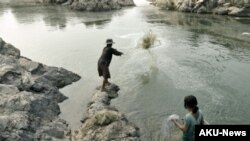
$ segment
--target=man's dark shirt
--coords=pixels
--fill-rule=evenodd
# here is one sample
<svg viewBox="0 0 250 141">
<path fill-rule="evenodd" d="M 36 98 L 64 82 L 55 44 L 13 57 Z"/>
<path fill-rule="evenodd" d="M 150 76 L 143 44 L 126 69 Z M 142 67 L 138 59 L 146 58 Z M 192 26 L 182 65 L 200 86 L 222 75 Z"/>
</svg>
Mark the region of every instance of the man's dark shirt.
<svg viewBox="0 0 250 141">
<path fill-rule="evenodd" d="M 112 56 L 113 54 L 118 56 L 122 55 L 122 52 L 120 52 L 115 49 L 111 47 L 105 47 L 103 50 L 101 57 L 100 57 L 98 62 L 99 64 L 106 63 L 107 63 L 108 67 L 112 59 Z"/>
</svg>

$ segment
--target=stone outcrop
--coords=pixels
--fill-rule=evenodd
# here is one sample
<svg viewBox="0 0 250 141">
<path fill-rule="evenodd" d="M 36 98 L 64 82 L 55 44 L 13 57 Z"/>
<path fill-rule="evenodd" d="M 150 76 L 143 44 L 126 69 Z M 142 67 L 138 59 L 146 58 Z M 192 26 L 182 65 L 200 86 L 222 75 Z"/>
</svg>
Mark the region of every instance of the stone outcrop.
<svg viewBox="0 0 250 141">
<path fill-rule="evenodd" d="M 98 91 L 93 95 L 92 100 L 88 105 L 87 110 L 87 115 L 82 122 L 83 123 L 79 129 L 74 132 L 73 139 L 77 141 L 132 141 L 139 141 L 140 137 L 139 128 L 134 125 L 127 120 L 127 118 L 114 107 L 110 106 L 110 101 L 118 96 L 119 87 L 113 84 L 110 84 L 112 85 L 106 87 L 107 91 L 105 92 Z"/>
<path fill-rule="evenodd" d="M 0 141 L 47 141 L 52 140 L 69 141 L 73 140 L 80 141 L 112 141 L 139 141 L 140 139 L 139 128 L 128 121 L 127 118 L 114 107 L 110 106 L 111 99 L 116 98 L 118 95 L 119 87 L 113 84 L 107 87 L 107 91 L 105 92 L 97 91 L 88 106 L 87 111 L 87 116 L 85 117 L 81 126 L 72 137 L 71 129 L 65 120 L 59 118 L 60 110 L 58 103 L 61 102 L 67 98 L 59 90 L 59 89 L 80 79 L 78 75 L 62 68 L 50 67 L 37 62 L 31 61 L 30 59 L 20 56 L 20 51 L 12 45 L 7 43 L 0 38 Z"/>
<path fill-rule="evenodd" d="M 59 89 L 80 79 L 78 75 L 62 68 L 50 67 L 37 62 L 31 61 L 30 59 L 20 56 L 20 51 L 10 44 L 6 43 L 0 38 L 0 141 L 22 141 L 45 140 L 70 140 L 71 131 L 65 120 L 59 118 L 60 110 L 58 103 L 61 102 L 67 98 L 59 90 Z"/>
<path fill-rule="evenodd" d="M 153 0 L 153 4 L 160 7 L 171 10 L 175 10 L 183 12 L 203 13 L 212 13 L 222 15 L 227 15 L 245 17 L 250 17 L 250 0 Z"/>
<path fill-rule="evenodd" d="M 121 9 L 121 7 L 130 6 L 134 6 L 134 4 L 133 0 L 74 0 L 70 7 L 73 9 L 83 11 L 105 11 L 112 10 Z"/>
<path fill-rule="evenodd" d="M 82 11 L 105 11 L 121 9 L 123 7 L 129 6 L 133 6 L 135 5 L 133 0 L 2 0 L 4 1 L 0 1 L 0 5 L 2 3 L 8 4 L 13 6 L 28 5 L 33 5 L 42 4 L 47 5 L 56 4 L 65 6 L 69 6 L 72 9 Z"/>
</svg>

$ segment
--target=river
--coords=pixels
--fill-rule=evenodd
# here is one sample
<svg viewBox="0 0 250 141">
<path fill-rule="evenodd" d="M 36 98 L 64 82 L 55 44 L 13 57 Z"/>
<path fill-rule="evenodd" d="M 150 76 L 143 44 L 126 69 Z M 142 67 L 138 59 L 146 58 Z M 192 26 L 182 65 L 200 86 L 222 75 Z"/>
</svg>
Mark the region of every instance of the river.
<svg viewBox="0 0 250 141">
<path fill-rule="evenodd" d="M 82 76 L 81 80 L 61 90 L 69 99 L 60 104 L 62 113 L 60 116 L 68 121 L 74 130 L 79 127 L 81 118 L 84 114 L 86 106 L 95 90 L 102 83 L 102 79 L 97 74 L 97 61 L 107 38 L 112 38 L 116 42 L 113 47 L 125 53 L 122 57 L 114 57 L 110 68 L 112 77 L 111 82 L 115 83 L 121 87 L 118 98 L 111 103 L 127 116 L 130 120 L 141 128 L 142 139 L 146 141 L 159 140 L 164 140 L 161 133 L 161 126 L 163 119 L 172 114 L 177 114 L 184 116 L 186 112 L 183 106 L 183 97 L 193 93 L 198 99 L 198 105 L 203 112 L 208 122 L 214 124 L 250 124 L 250 39 L 250 19 L 213 15 L 201 15 L 168 11 L 161 10 L 140 1 L 136 1 L 139 6 L 122 9 L 118 11 L 97 13 L 85 12 L 75 12 L 62 7 L 16 7 L 0 6 L 0 37 L 20 49 L 22 55 L 44 64 L 66 68 Z M 154 46 L 148 50 L 138 48 L 137 44 L 141 37 L 150 30 L 157 35 L 157 40 Z M 182 132 L 176 130 L 177 136 Z"/>
</svg>

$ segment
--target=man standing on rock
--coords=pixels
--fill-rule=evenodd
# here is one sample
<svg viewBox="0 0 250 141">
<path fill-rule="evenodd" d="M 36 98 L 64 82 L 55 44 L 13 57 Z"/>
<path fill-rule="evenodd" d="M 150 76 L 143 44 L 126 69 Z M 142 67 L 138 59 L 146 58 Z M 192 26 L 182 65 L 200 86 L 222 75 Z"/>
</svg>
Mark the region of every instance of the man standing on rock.
<svg viewBox="0 0 250 141">
<path fill-rule="evenodd" d="M 113 43 L 114 43 L 112 39 L 107 39 L 106 42 L 106 47 L 104 47 L 102 54 L 98 61 L 98 70 L 99 76 L 103 76 L 104 79 L 103 82 L 101 89 L 101 91 L 104 91 L 106 85 L 110 85 L 110 82 L 107 80 L 111 77 L 110 75 L 109 66 L 111 62 L 112 58 L 112 56 L 113 54 L 117 56 L 121 56 L 123 53 L 116 50 L 117 49 L 112 48 Z"/>
</svg>

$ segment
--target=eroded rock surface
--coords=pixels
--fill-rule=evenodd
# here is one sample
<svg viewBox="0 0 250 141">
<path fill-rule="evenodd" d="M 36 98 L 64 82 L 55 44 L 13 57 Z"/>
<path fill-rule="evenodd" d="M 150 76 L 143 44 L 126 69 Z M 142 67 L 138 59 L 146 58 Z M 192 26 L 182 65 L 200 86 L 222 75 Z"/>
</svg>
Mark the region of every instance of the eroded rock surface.
<svg viewBox="0 0 250 141">
<path fill-rule="evenodd" d="M 88 106 L 86 115 L 80 128 L 72 135 L 70 127 L 65 120 L 59 118 L 60 110 L 58 103 L 61 102 L 67 98 L 59 90 L 59 89 L 80 79 L 78 75 L 62 68 L 50 67 L 21 56 L 19 50 L 10 44 L 6 43 L 0 38 L 0 141 L 47 141 L 52 140 L 69 141 L 73 140 L 82 141 L 139 141 L 140 137 L 139 128 L 129 122 L 125 116 L 114 107 L 110 105 L 111 99 L 118 97 L 119 87 L 113 84 L 105 88 L 108 90 L 105 92 L 97 91 L 93 96 L 91 101 Z"/>
<path fill-rule="evenodd" d="M 134 0 L 74 0 L 72 4 L 71 3 L 71 8 L 76 10 L 85 11 L 105 11 L 112 10 L 121 9 L 121 7 L 129 6 L 133 6 L 135 5 L 133 1 Z"/>
<path fill-rule="evenodd" d="M 243 17 L 250 17 L 250 0 L 152 0 L 153 4 L 166 9 L 175 10 L 183 12 L 189 12 L 205 14 L 208 13 L 212 13 L 222 15 L 227 15 Z"/>
<path fill-rule="evenodd" d="M 84 122 L 83 123 L 79 129 L 74 132 L 73 139 L 77 141 L 131 141 L 140 141 L 140 135 L 139 128 L 137 127 L 133 124 L 128 121 L 124 114 L 120 113 L 115 107 L 111 106 L 110 105 L 111 100 L 117 97 L 118 97 L 119 86 L 112 84 L 111 85 L 107 87 L 107 91 L 105 92 L 98 91 L 93 95 L 92 100 L 89 104 L 87 110 L 87 115 L 82 122 Z"/>
<path fill-rule="evenodd" d="M 80 11 L 105 11 L 121 9 L 123 7 L 129 6 L 133 6 L 135 5 L 133 0 L 1 0 L 0 3 L 5 4 L 7 4 L 13 6 L 31 6 L 44 4 L 45 5 L 57 5 L 68 6 L 72 9 Z"/>
<path fill-rule="evenodd" d="M 74 82 L 79 80 L 80 76 L 74 73 L 61 68 L 47 66 L 37 62 L 31 61 L 30 59 L 20 56 L 20 51 L 10 44 L 6 43 L 0 38 L 0 141 L 23 141 L 46 140 L 70 140 L 71 136 L 71 131 L 67 123 L 62 119 L 58 118 L 60 111 L 58 104 L 67 98 L 58 90 L 61 88 Z"/>
</svg>

